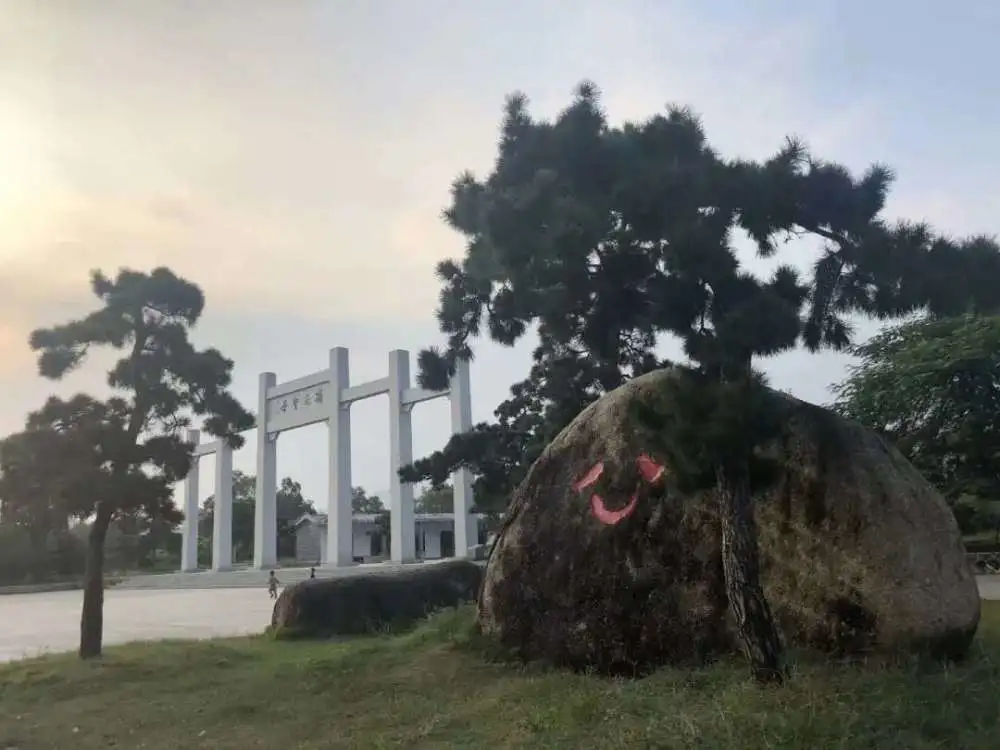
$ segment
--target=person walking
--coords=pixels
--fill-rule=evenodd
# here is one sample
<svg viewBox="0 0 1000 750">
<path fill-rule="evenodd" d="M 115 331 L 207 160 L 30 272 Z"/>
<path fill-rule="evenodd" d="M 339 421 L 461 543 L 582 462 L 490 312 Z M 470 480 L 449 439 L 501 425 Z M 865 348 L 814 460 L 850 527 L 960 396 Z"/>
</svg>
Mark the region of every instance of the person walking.
<svg viewBox="0 0 1000 750">
<path fill-rule="evenodd" d="M 277 591 L 279 583 L 273 570 L 269 572 L 268 581 L 268 588 L 269 594 L 271 599 L 277 599 Z"/>
</svg>

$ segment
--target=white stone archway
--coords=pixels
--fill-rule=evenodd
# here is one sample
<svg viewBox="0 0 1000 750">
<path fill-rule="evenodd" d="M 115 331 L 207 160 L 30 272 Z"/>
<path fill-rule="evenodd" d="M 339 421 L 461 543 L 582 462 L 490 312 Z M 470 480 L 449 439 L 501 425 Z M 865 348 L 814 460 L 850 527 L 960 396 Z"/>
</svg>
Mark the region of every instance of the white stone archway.
<svg viewBox="0 0 1000 750">
<path fill-rule="evenodd" d="M 225 571 L 232 567 L 232 478 L 233 450 L 225 440 L 218 440 L 203 444 L 199 443 L 200 435 L 199 430 L 187 430 L 187 441 L 195 443 L 192 467 L 185 481 L 184 504 L 183 510 L 185 518 L 182 528 L 181 572 L 192 572 L 198 569 L 198 523 L 200 511 L 199 496 L 199 466 L 201 457 L 214 454 L 216 460 L 214 490 L 214 506 L 212 553 L 212 570 Z"/>
<path fill-rule="evenodd" d="M 351 495 L 351 435 L 350 406 L 355 402 L 383 394 L 389 395 L 390 429 L 390 495 L 391 561 L 408 563 L 416 558 L 414 527 L 414 486 L 400 481 L 397 470 L 413 461 L 411 409 L 420 402 L 446 397 L 450 399 L 452 434 L 466 432 L 472 428 L 469 362 L 460 362 L 447 390 L 433 391 L 411 387 L 408 351 L 390 351 L 387 377 L 350 386 L 348 349 L 340 347 L 330 350 L 329 368 L 278 385 L 275 373 L 261 373 L 258 398 L 254 567 L 263 570 L 277 563 L 276 471 L 277 439 L 281 432 L 322 422 L 328 425 L 329 486 L 327 507 L 328 519 L 325 565 L 337 567 L 353 565 L 353 545 Z M 213 569 L 224 570 L 232 565 L 232 450 L 222 440 L 196 447 L 195 456 L 217 454 L 215 531 L 213 538 Z M 477 520 L 472 514 L 471 472 L 463 466 L 453 474 L 455 553 L 464 557 L 477 539 Z M 185 483 L 185 523 L 183 531 L 182 571 L 197 569 L 198 478 L 196 464 Z"/>
</svg>

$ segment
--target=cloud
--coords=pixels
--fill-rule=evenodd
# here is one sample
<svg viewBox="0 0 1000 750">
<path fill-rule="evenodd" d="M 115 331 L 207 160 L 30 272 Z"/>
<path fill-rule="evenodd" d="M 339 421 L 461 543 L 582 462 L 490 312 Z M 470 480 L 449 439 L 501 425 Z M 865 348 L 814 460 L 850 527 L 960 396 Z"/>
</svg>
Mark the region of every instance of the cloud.
<svg viewBox="0 0 1000 750">
<path fill-rule="evenodd" d="M 678 3 L 663 3 L 650 18 L 635 4 L 582 3 L 572 12 L 554 1 L 511 9 L 511 15 L 454 5 L 447 24 L 430 25 L 423 7 L 383 25 L 367 5 L 345 3 L 341 24 L 315 32 L 316 10 L 295 11 L 251 2 L 252 12 L 233 14 L 221 2 L 193 28 L 175 4 L 149 2 L 141 13 L 132 6 L 110 3 L 95 17 L 53 5 L 46 13 L 52 33 L 39 47 L 18 44 L 21 80 L 50 90 L 49 101 L 21 95 L 8 102 L 9 145 L 31 144 L 31 159 L 17 162 L 32 186 L 30 223 L 22 211 L 0 257 L 3 284 L 20 292 L 0 299 L 8 355 L 1 378 L 28 374 L 31 359 L 14 346 L 33 328 L 91 304 L 87 280 L 90 269 L 168 265 L 205 288 L 210 308 L 255 318 L 264 314 L 380 324 L 433 316 L 439 286 L 432 270 L 437 260 L 462 253 L 462 240 L 439 219 L 453 177 L 468 167 L 484 172 L 492 160 L 503 96 L 525 86 L 539 115 L 550 116 L 567 103 L 572 87 L 585 76 L 607 86 L 606 107 L 614 120 L 647 116 L 669 102 L 692 103 L 704 114 L 710 137 L 726 150 L 759 155 L 775 149 L 788 129 L 807 131 L 818 145 L 841 145 L 878 118 L 868 101 L 847 105 L 834 117 L 801 114 L 818 26 L 804 15 L 753 34 L 737 24 L 701 18 Z M 538 50 L 533 64 L 514 53 L 520 43 Z M 60 45 L 64 56 L 44 59 L 44 45 Z M 538 24 L 510 22 L 520 12 Z M 443 51 L 451 50 L 466 62 L 452 62 Z M 656 36 L 648 33 L 651 17 L 660 26 Z"/>
<path fill-rule="evenodd" d="M 815 125 L 790 116 L 801 81 L 790 75 L 806 59 L 818 29 L 802 18 L 763 34 L 699 19 L 676 3 L 665 3 L 654 16 L 663 26 L 655 37 L 635 4 L 584 3 L 571 12 L 556 3 L 542 3 L 528 14 L 556 32 L 538 54 L 552 67 L 542 76 L 511 59 L 519 81 L 503 69 L 519 36 L 551 37 L 476 9 L 455 10 L 448 25 L 430 26 L 423 11 L 408 18 L 417 26 L 405 29 L 429 46 L 392 49 L 402 25 L 370 26 L 375 17 L 361 5 L 345 3 L 344 15 L 370 32 L 368 40 L 349 40 L 348 29 L 325 27 L 329 41 L 307 31 L 316 9 L 279 12 L 264 4 L 240 4 L 254 10 L 237 14 L 224 2 L 191 29 L 178 5 L 149 2 L 141 13 L 127 5 L 111 4 L 93 20 L 78 13 L 50 11 L 54 38 L 68 53 L 44 67 L 33 50 L 21 68 L 22 75 L 48 85 L 54 96 L 48 107 L 25 106 L 27 120 L 49 136 L 46 170 L 60 183 L 61 201 L 48 200 L 46 224 L 72 243 L 37 235 L 7 251 L 53 271 L 52 289 L 62 296 L 65 278 L 84 278 L 90 267 L 167 262 L 198 280 L 224 305 L 262 305 L 299 312 L 326 307 L 334 315 L 400 315 L 434 302 L 433 262 L 461 250 L 461 241 L 439 222 L 450 182 L 463 168 L 488 166 L 504 93 L 525 85 L 542 112 L 563 106 L 574 83 L 587 74 L 608 86 L 608 108 L 615 118 L 645 116 L 669 100 L 693 103 L 705 112 L 712 136 L 756 152 L 774 149 L 787 127 Z M 433 77 L 453 66 L 442 53 L 450 48 L 461 54 L 480 54 L 481 70 L 452 72 L 429 89 Z M 850 109 L 820 130 L 855 130 L 864 114 Z M 470 36 L 489 31 L 496 37 L 477 50 Z M 733 97 L 731 91 L 753 88 L 754 96 Z M 470 75 L 480 83 L 475 92 L 468 89 Z M 369 64 L 357 70 L 361 52 Z"/>
</svg>

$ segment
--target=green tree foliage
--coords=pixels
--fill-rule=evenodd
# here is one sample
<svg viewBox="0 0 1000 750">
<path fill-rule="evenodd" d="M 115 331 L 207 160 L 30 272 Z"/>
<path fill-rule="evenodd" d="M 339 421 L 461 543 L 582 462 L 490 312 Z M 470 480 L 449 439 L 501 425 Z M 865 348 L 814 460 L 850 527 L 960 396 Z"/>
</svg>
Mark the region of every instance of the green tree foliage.
<svg viewBox="0 0 1000 750">
<path fill-rule="evenodd" d="M 454 513 L 454 489 L 449 483 L 436 487 L 430 487 L 423 491 L 415 501 L 415 512 L 422 513 Z"/>
<path fill-rule="evenodd" d="M 387 510 L 379 497 L 375 495 L 368 495 L 363 487 L 357 486 L 352 488 L 352 512 L 362 514 L 374 514 L 383 513 Z"/>
<path fill-rule="evenodd" d="M 237 470 L 233 472 L 232 540 L 234 562 L 253 560 L 256 492 L 256 476 Z M 276 493 L 277 538 L 279 557 L 294 557 L 294 523 L 304 515 L 317 513 L 312 501 L 303 496 L 301 484 L 286 476 L 281 481 Z M 203 501 L 199 524 L 199 537 L 210 540 L 213 534 L 215 501 L 214 494 Z"/>
<path fill-rule="evenodd" d="M 5 520 L 0 523 L 0 585 L 12 585 L 30 582 L 34 574 L 44 567 L 40 563 L 41 551 L 33 539 L 28 528 L 20 524 Z"/>
<path fill-rule="evenodd" d="M 352 513 L 361 514 L 373 514 L 377 516 L 375 520 L 376 532 L 381 537 L 383 550 L 388 551 L 391 544 L 391 523 L 390 512 L 385 506 L 382 500 L 376 495 L 368 495 L 365 489 L 360 486 L 352 487 Z"/>
<path fill-rule="evenodd" d="M 276 501 L 277 515 L 279 522 L 279 531 L 282 521 L 287 529 L 304 514 L 316 512 L 313 502 L 304 497 L 300 482 L 285 476 L 280 482 L 276 492 Z"/>
<path fill-rule="evenodd" d="M 30 528 L 15 522 L 2 521 L 0 525 L 0 585 L 28 584 L 51 580 L 62 580 L 76 578 L 82 574 L 85 554 L 85 545 L 73 529 L 53 531 L 46 535 L 42 544 L 38 545 L 35 536 Z"/>
<path fill-rule="evenodd" d="M 89 448 L 70 441 L 65 435 L 53 430 L 27 430 L 7 437 L 0 442 L 0 516 L 4 523 L 18 525 L 27 531 L 36 555 L 42 551 L 51 532 L 67 528 L 70 519 L 68 494 L 85 488 L 81 485 L 74 486 L 74 482 L 85 476 L 93 460 Z M 77 468 L 72 472 L 67 472 L 66 467 L 74 463 Z"/>
<path fill-rule="evenodd" d="M 233 561 L 244 562 L 253 559 L 253 551 L 255 512 L 255 476 L 234 469 L 232 476 L 232 529 Z M 212 540 L 215 511 L 215 496 L 210 494 L 203 502 L 199 516 L 199 539 Z M 210 556 L 211 546 L 206 544 L 206 550 Z M 209 563 L 206 558 L 202 563 Z"/>
<path fill-rule="evenodd" d="M 279 484 L 276 494 L 276 514 L 277 548 L 280 557 L 295 557 L 295 544 L 294 525 L 304 514 L 316 514 L 316 509 L 312 501 L 304 497 L 300 483 L 288 477 L 284 477 Z"/>
<path fill-rule="evenodd" d="M 131 511 L 123 511 L 116 515 L 109 526 L 105 541 L 105 570 L 121 573 L 152 568 L 175 570 L 180 558 L 181 539 L 176 529 L 181 514 L 169 514 L 150 517 L 140 507 Z M 74 534 L 85 541 L 91 524 L 84 523 L 73 527 Z"/>
<path fill-rule="evenodd" d="M 665 364 L 654 352 L 659 333 L 674 333 L 671 316 L 687 331 L 701 320 L 690 311 L 707 305 L 698 281 L 674 270 L 681 251 L 707 267 L 721 256 L 700 250 L 714 239 L 698 233 L 749 234 L 765 257 L 806 237 L 824 244 L 815 262 L 802 341 L 810 346 L 848 344 L 850 311 L 891 318 L 926 305 L 940 316 L 1000 306 L 1000 257 L 993 242 L 979 236 L 958 243 L 934 235 L 924 224 L 889 224 L 876 217 L 889 189 L 890 171 L 877 165 L 857 181 L 841 166 L 814 160 L 799 142 L 792 142 L 764 164 L 720 161 L 706 143 L 698 120 L 686 109 L 673 108 L 644 122 L 610 128 L 599 108 L 595 89 L 583 84 L 574 103 L 553 122 L 532 120 L 523 94 L 508 98 L 496 168 L 484 181 L 466 172 L 456 180 L 445 219 L 468 240 L 465 259 L 439 263 L 438 274 L 444 284 L 437 316 L 449 342 L 445 352 L 432 348 L 420 354 L 420 383 L 442 388 L 457 357 L 472 357 L 471 339 L 483 333 L 502 345 L 512 345 L 537 323 L 539 339 L 529 377 L 511 387 L 511 397 L 497 407 L 495 423 L 483 423 L 401 473 L 406 480 L 443 483 L 458 464 L 469 466 L 476 476 L 476 503 L 502 504 L 541 450 L 584 406 L 633 376 Z M 727 227 L 719 210 L 725 202 L 746 204 Z M 796 276 L 783 269 L 773 277 L 788 285 Z M 721 257 L 731 272 L 735 261 L 727 251 Z M 694 218 L 689 232 L 679 230 Z"/>
<path fill-rule="evenodd" d="M 79 534 L 68 532 L 70 522 L 88 517 L 93 510 L 89 500 L 81 503 L 80 498 L 89 498 L 102 481 L 99 448 L 104 430 L 104 411 L 88 396 L 78 396 L 67 404 L 67 410 L 76 414 L 71 422 L 47 423 L 44 410 L 30 416 L 26 430 L 7 437 L 0 444 L 0 500 L 4 525 L 18 527 L 30 541 L 31 554 L 18 563 L 10 563 L 0 575 L 14 583 L 25 577 L 35 580 L 80 575 L 84 572 L 83 559 L 79 555 Z"/>
<path fill-rule="evenodd" d="M 0 440 L 0 513 L 5 522 L 22 528 L 30 539 L 32 549 L 30 575 L 37 579 L 54 576 L 79 575 L 83 573 L 82 565 L 76 566 L 79 534 L 68 535 L 70 522 L 82 520 L 74 511 L 79 507 L 71 498 L 87 490 L 86 479 L 93 470 L 95 458 L 90 445 L 73 439 L 71 434 L 50 429 L 29 429 Z M 122 508 L 112 521 L 108 532 L 114 536 L 115 544 L 108 544 L 110 566 L 120 571 L 152 566 L 157 553 L 168 554 L 173 540 L 175 522 L 170 518 L 149 518 L 140 507 Z M 0 572 L 0 579 L 5 579 L 5 572 Z"/>
<path fill-rule="evenodd" d="M 438 264 L 442 288 L 438 316 L 448 346 L 420 352 L 421 386 L 442 388 L 459 358 L 472 358 L 472 340 L 481 335 L 511 346 L 535 326 L 539 338 L 530 375 L 496 411 L 497 420 L 451 440 L 444 450 L 403 470 L 403 479 L 439 483 L 458 465 L 468 465 L 477 475 L 476 495 L 501 503 L 548 441 L 588 403 L 634 376 L 665 364 L 654 351 L 664 334 L 681 339 L 690 364 L 677 380 L 685 413 L 674 412 L 672 432 L 693 438 L 689 443 L 672 442 L 670 461 L 691 485 L 709 483 L 718 490 L 723 527 L 723 553 L 730 601 L 749 661 L 759 679 L 781 679 L 780 646 L 759 584 L 752 495 L 767 473 L 754 472 L 751 448 L 773 434 L 762 377 L 753 369 L 754 361 L 802 345 L 811 350 L 847 347 L 851 342 L 850 314 L 895 317 L 928 305 L 937 312 L 995 305 L 1000 295 L 1000 257 L 994 244 L 981 238 L 956 243 L 934 236 L 926 226 L 880 218 L 893 175 L 879 164 L 857 177 L 841 166 L 814 158 L 800 141 L 788 140 L 771 158 L 760 162 L 722 158 L 707 142 L 699 120 L 687 109 L 675 107 L 639 123 L 611 126 L 602 111 L 595 86 L 584 83 L 570 106 L 551 122 L 531 118 L 523 94 L 508 98 L 495 168 L 483 181 L 466 172 L 455 181 L 445 219 L 468 240 L 464 259 Z M 808 279 L 789 264 L 776 264 L 764 279 L 742 267 L 734 242 L 742 236 L 766 260 L 783 251 L 807 252 L 802 239 L 822 246 Z"/>
<path fill-rule="evenodd" d="M 849 377 L 834 389 L 837 396 L 834 409 L 885 434 L 930 481 L 935 484 L 956 506 L 956 515 L 968 531 L 981 530 L 982 521 L 990 521 L 1000 536 L 1000 516 L 995 509 L 1000 500 L 1000 316 L 971 314 L 945 318 L 924 318 L 889 328 L 854 350 L 862 362 L 850 370 Z"/>
<path fill-rule="evenodd" d="M 80 657 L 99 656 L 102 647 L 104 546 L 110 524 L 117 515 L 140 510 L 145 516 L 175 521 L 180 518 L 172 497 L 172 485 L 190 471 L 193 447 L 182 438 L 193 417 L 202 419 L 202 429 L 239 447 L 243 442 L 239 433 L 252 427 L 255 420 L 228 391 L 233 363 L 215 349 L 198 350 L 190 343 L 189 333 L 201 316 L 205 301 L 200 289 L 163 267 L 149 273 L 121 270 L 114 280 L 95 270 L 90 287 L 102 306 L 79 320 L 31 333 L 30 346 L 38 353 L 39 374 L 56 381 L 79 367 L 94 348 L 107 347 L 122 354 L 108 374 L 108 384 L 116 394 L 103 402 L 81 394 L 67 401 L 54 397 L 29 418 L 28 429 L 58 434 L 64 445 L 73 446 L 69 455 L 85 456 L 67 465 L 64 495 L 67 515 L 90 518 L 81 628 Z"/>
</svg>

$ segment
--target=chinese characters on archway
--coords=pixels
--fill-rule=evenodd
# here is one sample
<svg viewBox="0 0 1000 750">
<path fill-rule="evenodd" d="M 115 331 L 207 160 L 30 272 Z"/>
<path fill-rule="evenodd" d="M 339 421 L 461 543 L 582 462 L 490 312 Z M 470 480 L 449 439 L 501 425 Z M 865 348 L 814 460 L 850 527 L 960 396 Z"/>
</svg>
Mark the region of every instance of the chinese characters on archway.
<svg viewBox="0 0 1000 750">
<path fill-rule="evenodd" d="M 304 391 L 297 392 L 288 396 L 283 396 L 275 401 L 275 408 L 278 413 L 284 414 L 290 411 L 297 411 L 301 408 L 306 408 L 316 404 L 322 404 L 324 399 L 322 387 L 318 387 Z"/>
</svg>

